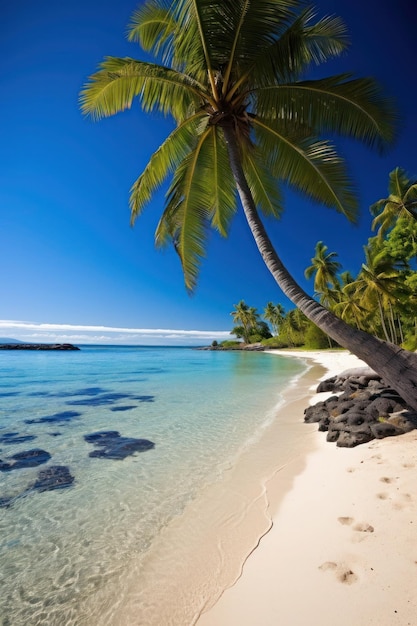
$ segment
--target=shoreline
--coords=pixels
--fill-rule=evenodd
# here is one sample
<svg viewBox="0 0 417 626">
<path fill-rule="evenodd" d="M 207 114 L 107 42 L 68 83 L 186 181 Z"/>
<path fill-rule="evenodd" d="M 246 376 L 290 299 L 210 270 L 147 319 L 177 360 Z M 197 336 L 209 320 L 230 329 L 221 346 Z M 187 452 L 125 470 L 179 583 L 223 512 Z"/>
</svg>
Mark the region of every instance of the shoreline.
<svg viewBox="0 0 417 626">
<path fill-rule="evenodd" d="M 276 474 L 266 485 L 267 496 L 271 502 L 272 526 L 246 561 L 240 578 L 224 592 L 216 604 L 199 618 L 196 626 L 274 626 L 281 624 L 304 626 L 309 623 L 317 623 L 321 626 L 393 626 L 406 626 L 414 623 L 417 610 L 413 581 L 417 571 L 417 493 L 414 476 L 417 459 L 417 431 L 394 437 L 369 442 L 352 449 L 340 448 L 326 442 L 325 434 L 315 431 L 314 443 L 298 472 L 291 465 Z M 274 354 L 297 357 L 324 367 L 326 372 L 322 380 L 352 367 L 362 366 L 362 362 L 346 351 L 278 351 Z M 325 399 L 330 393 L 312 393 L 311 403 Z"/>
<path fill-rule="evenodd" d="M 125 579 L 124 596 L 109 623 L 116 625 L 145 623 L 149 626 L 197 624 L 201 615 L 215 605 L 226 589 L 238 581 L 247 562 L 271 527 L 273 511 L 287 492 L 291 490 L 294 478 L 302 471 L 308 453 L 316 447 L 317 428 L 315 424 L 305 424 L 302 418 L 304 409 L 311 395 L 311 387 L 324 372 L 323 367 L 310 362 L 283 392 L 279 404 L 273 408 L 274 418 L 258 436 L 255 443 L 244 449 L 237 461 L 225 469 L 217 482 L 204 488 L 180 516 L 174 519 L 161 531 L 157 543 L 151 547 L 141 565 L 130 570 Z M 268 484 L 278 476 L 282 487 L 277 494 L 270 493 Z"/>
</svg>

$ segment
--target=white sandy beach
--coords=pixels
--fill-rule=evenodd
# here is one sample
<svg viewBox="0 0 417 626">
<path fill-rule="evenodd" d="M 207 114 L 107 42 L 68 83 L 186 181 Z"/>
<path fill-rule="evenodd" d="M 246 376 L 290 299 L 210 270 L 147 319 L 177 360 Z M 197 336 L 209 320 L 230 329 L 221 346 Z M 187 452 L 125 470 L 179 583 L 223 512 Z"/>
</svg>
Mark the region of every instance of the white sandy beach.
<svg viewBox="0 0 417 626">
<path fill-rule="evenodd" d="M 317 433 L 315 439 L 316 449 L 308 455 L 305 465 L 297 469 L 291 463 L 272 478 L 266 486 L 268 499 L 271 504 L 273 524 L 245 563 L 241 576 L 197 622 L 198 626 L 392 626 L 417 625 L 417 602 L 415 590 L 417 571 L 417 489 L 415 480 L 417 463 L 417 430 L 402 436 L 377 440 L 351 449 L 337 448 L 335 444 L 327 443 L 325 433 Z M 279 353 L 315 360 L 328 370 L 324 378 L 362 364 L 356 357 L 344 351 L 324 352 L 279 351 Z M 317 401 L 329 395 L 315 394 L 311 401 Z M 279 495 L 288 488 L 288 483 L 292 486 L 282 499 Z"/>
</svg>

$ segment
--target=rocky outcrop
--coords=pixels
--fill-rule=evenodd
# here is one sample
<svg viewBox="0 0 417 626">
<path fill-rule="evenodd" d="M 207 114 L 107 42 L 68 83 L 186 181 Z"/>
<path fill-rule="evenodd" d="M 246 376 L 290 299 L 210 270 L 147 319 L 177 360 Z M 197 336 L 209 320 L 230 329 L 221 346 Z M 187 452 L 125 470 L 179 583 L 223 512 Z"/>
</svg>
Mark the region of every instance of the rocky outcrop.
<svg viewBox="0 0 417 626">
<path fill-rule="evenodd" d="M 417 413 L 408 406 L 395 390 L 387 386 L 381 378 L 370 368 L 359 368 L 352 370 L 348 370 L 339 375 L 321 382 L 316 392 L 331 392 L 335 394 L 327 399 L 307 408 L 304 415 L 304 422 L 309 423 L 318 423 L 319 430 L 327 433 L 327 441 L 334 442 L 340 447 L 352 447 L 376 439 L 403 434 L 417 427 Z"/>
<path fill-rule="evenodd" d="M 79 350 L 81 349 L 71 344 L 66 344 L 68 343 L 60 344 L 36 344 L 14 343 L 0 343 L 0 350 L 59 350 L 64 351 Z"/>
</svg>

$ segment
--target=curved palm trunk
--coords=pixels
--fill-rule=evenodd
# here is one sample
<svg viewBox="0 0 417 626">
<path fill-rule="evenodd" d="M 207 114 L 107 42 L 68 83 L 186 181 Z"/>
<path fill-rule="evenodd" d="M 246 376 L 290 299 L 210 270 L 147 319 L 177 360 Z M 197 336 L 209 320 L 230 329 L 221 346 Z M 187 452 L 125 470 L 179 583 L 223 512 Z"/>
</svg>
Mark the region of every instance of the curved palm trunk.
<svg viewBox="0 0 417 626">
<path fill-rule="evenodd" d="M 417 410 L 417 354 L 406 351 L 395 345 L 383 341 L 358 329 L 353 328 L 322 306 L 305 292 L 290 275 L 278 256 L 260 219 L 242 168 L 239 150 L 233 127 L 225 123 L 222 126 L 227 144 L 231 167 L 245 215 L 259 251 L 268 269 L 283 292 L 308 318 L 337 342 L 363 360 L 383 378 L 385 382 L 394 388 L 410 406 Z"/>
</svg>

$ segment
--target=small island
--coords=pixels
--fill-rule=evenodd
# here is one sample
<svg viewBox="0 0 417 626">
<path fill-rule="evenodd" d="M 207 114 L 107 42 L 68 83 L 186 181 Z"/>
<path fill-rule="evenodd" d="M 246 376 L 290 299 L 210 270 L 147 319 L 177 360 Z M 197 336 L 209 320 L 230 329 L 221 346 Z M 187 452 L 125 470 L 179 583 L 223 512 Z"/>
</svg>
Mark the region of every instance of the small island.
<svg viewBox="0 0 417 626">
<path fill-rule="evenodd" d="M 0 343 L 0 350 L 44 350 L 42 351 L 52 350 L 69 351 L 79 350 L 81 349 L 71 344 L 66 343 L 62 344 L 41 344 L 29 343 L 31 344 L 23 343 Z"/>
</svg>

